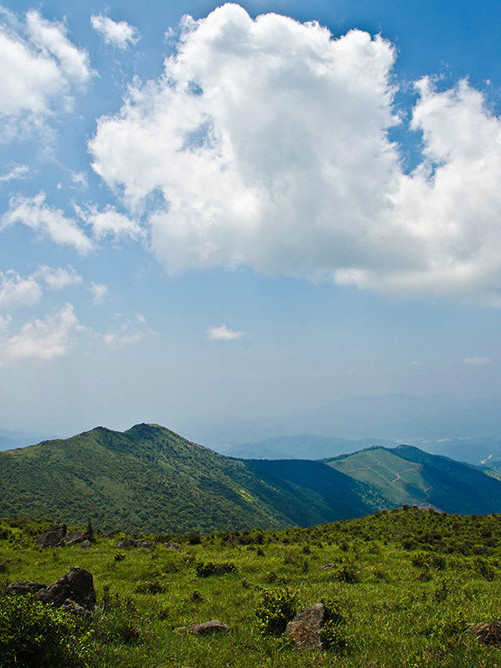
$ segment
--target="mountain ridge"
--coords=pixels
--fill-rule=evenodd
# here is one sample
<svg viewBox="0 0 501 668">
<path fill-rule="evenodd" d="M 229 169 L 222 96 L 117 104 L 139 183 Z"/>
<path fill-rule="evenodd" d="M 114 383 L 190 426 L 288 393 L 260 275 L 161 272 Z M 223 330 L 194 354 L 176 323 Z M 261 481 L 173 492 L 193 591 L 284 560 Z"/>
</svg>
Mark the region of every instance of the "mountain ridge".
<svg viewBox="0 0 501 668">
<path fill-rule="evenodd" d="M 427 503 L 447 512 L 477 513 L 501 511 L 501 481 L 474 467 L 403 445 L 393 449 L 375 446 L 353 453 L 323 460 L 245 460 L 226 456 L 188 440 L 161 425 L 140 423 L 122 432 L 99 426 L 66 439 L 57 439 L 0 453 L 0 516 L 29 514 L 35 517 L 56 516 L 67 522 L 92 520 L 104 528 L 145 529 L 152 531 L 208 531 L 255 527 L 276 528 L 297 525 L 305 526 L 355 517 L 401 505 Z"/>
</svg>

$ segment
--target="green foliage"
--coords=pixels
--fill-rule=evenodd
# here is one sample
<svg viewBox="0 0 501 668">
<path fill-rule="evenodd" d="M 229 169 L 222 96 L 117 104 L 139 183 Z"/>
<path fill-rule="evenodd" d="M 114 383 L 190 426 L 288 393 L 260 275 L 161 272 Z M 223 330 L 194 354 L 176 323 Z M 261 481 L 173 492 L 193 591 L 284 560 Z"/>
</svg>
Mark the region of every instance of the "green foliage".
<svg viewBox="0 0 501 668">
<path fill-rule="evenodd" d="M 260 627 L 262 635 L 273 635 L 278 636 L 284 632 L 288 622 L 292 620 L 297 611 L 298 599 L 297 593 L 288 588 L 283 588 L 279 589 L 266 589 L 262 591 L 261 599 L 255 610 L 255 614 L 260 622 Z"/>
<path fill-rule="evenodd" d="M 69 613 L 41 603 L 33 596 L 11 596 L 3 598 L 0 608 L 0 668 L 22 667 L 27 668 L 58 666 L 77 666 L 84 665 L 85 655 L 85 645 L 88 635 L 82 623 Z"/>
<path fill-rule="evenodd" d="M 224 575 L 230 573 L 235 573 L 238 571 L 237 566 L 233 563 L 200 562 L 196 564 L 196 572 L 199 577 L 205 578 L 214 575 Z"/>
<path fill-rule="evenodd" d="M 499 665 L 499 647 L 480 645 L 468 630 L 471 625 L 498 618 L 501 607 L 501 515 L 458 516 L 411 508 L 384 512 L 353 520 L 280 531 L 234 530 L 201 536 L 201 542 L 193 545 L 184 537 L 168 534 L 167 541 L 182 545 L 177 551 L 164 546 L 165 536 L 135 535 L 156 542 L 156 549 L 127 548 L 125 559 L 115 560 L 118 542 L 124 535 L 105 536 L 96 525 L 93 549 L 83 551 L 78 544 L 42 551 L 32 539 L 54 521 L 17 519 L 0 521 L 0 526 L 9 531 L 9 539 L 0 541 L 0 562 L 8 566 L 0 576 L 0 590 L 10 582 L 29 580 L 51 583 L 76 563 L 93 573 L 99 604 L 84 628 L 72 617 L 68 623 L 76 625 L 71 650 L 79 648 L 75 656 L 42 664 L 48 668 L 77 664 L 79 652 L 87 668 L 153 668 L 159 665 L 255 668 L 274 665 L 283 668 L 384 666 L 388 668 L 488 668 Z M 297 611 L 320 601 L 324 603 L 326 616 L 321 649 L 298 653 L 282 633 Z M 207 639 L 177 632 L 176 628 L 216 618 L 230 626 L 230 634 Z M 216 571 L 222 563 L 239 567 L 219 577 L 197 577 L 197 565 Z M 335 576 L 341 569 L 355 569 L 360 581 L 356 585 Z M 417 550 L 403 550 L 402 538 L 414 540 Z M 0 668 L 10 667 L 0 645 Z M 48 607 L 48 611 L 67 618 L 66 614 Z M 301 560 L 307 558 L 308 570 L 304 573 Z M 335 564 L 335 568 L 323 569 L 324 564 Z M 3 643 L 8 635 L 2 632 L 0 638 Z"/>
<path fill-rule="evenodd" d="M 330 621 L 323 626 L 320 632 L 320 636 L 322 648 L 337 654 L 347 654 L 350 648 L 350 640 L 343 624 Z"/>
</svg>

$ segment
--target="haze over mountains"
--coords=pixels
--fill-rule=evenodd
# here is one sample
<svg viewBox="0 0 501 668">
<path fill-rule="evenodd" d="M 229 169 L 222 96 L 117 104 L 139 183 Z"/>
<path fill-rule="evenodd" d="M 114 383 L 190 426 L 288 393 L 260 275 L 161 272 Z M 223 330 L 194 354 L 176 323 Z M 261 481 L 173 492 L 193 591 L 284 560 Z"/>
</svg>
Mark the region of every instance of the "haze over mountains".
<svg viewBox="0 0 501 668">
<path fill-rule="evenodd" d="M 139 424 L 122 433 L 100 427 L 64 440 L 59 439 L 0 453 L 0 516 L 28 515 L 35 517 L 49 516 L 70 523 L 81 523 L 90 518 L 100 527 L 175 532 L 193 530 L 209 531 L 238 528 L 276 528 L 297 525 L 305 526 L 355 517 L 404 504 L 431 505 L 440 510 L 453 513 L 489 513 L 501 511 L 501 483 L 495 473 L 426 453 L 416 447 L 402 446 L 392 449 L 373 447 L 348 455 L 322 460 L 244 460 L 227 457 L 194 443 L 159 425 Z"/>
</svg>

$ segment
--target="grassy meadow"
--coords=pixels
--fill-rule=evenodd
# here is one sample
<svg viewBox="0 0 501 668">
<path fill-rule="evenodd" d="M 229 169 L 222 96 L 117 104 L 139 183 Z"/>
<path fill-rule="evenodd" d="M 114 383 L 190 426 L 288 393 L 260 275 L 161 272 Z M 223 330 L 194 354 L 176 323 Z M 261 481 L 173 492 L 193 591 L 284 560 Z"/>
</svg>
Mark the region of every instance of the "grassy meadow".
<svg viewBox="0 0 501 668">
<path fill-rule="evenodd" d="M 141 536 L 155 541 L 155 548 L 116 548 L 123 535 L 106 536 L 95 529 L 92 547 L 85 549 L 78 545 L 40 549 L 33 540 L 51 522 L 5 518 L 0 525 L 0 591 L 10 582 L 29 580 L 49 584 L 75 565 L 92 572 L 99 602 L 91 619 L 77 623 L 63 611 L 38 611 L 41 605 L 28 597 L 21 606 L 19 597 L 2 598 L 0 605 L 0 666 L 64 666 L 205 668 L 271 666 L 413 667 L 490 668 L 501 665 L 501 648 L 479 644 L 469 629 L 474 624 L 501 618 L 501 515 L 459 516 L 407 508 L 305 529 L 293 528 L 280 531 L 229 531 L 200 536 L 196 533 Z M 320 601 L 324 602 L 330 617 L 322 633 L 323 649 L 297 651 L 281 631 L 295 610 Z M 54 638 L 54 655 L 40 663 L 22 663 L 12 648 L 15 642 L 29 644 L 30 624 L 37 614 L 50 615 L 41 625 L 59 624 L 64 632 Z M 227 634 L 200 637 L 174 630 L 179 627 L 216 618 L 231 627 Z M 13 623 L 24 624 L 23 638 L 16 640 Z M 168 541 L 179 543 L 178 551 L 163 546 Z"/>
</svg>

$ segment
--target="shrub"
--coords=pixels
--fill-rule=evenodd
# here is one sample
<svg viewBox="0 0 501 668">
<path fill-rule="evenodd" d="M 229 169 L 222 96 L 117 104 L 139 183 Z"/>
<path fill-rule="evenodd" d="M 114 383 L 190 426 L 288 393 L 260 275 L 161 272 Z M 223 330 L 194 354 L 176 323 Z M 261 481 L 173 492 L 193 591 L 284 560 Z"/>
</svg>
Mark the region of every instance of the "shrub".
<svg viewBox="0 0 501 668">
<path fill-rule="evenodd" d="M 352 564 L 348 563 L 341 566 L 341 568 L 337 571 L 335 575 L 335 579 L 341 582 L 352 584 L 359 583 L 361 580 L 359 572 L 357 568 Z"/>
<path fill-rule="evenodd" d="M 196 572 L 199 577 L 208 577 L 214 575 L 223 575 L 229 573 L 234 573 L 238 572 L 236 565 L 230 562 L 226 563 L 206 562 L 200 562 L 196 564 Z"/>
<path fill-rule="evenodd" d="M 495 575 L 494 571 L 488 562 L 484 559 L 480 557 L 476 557 L 474 563 L 474 567 L 477 572 L 486 580 L 491 581 L 494 579 Z"/>
<path fill-rule="evenodd" d="M 145 594 L 150 594 L 154 595 L 165 592 L 165 587 L 154 581 L 150 581 L 152 582 L 147 582 L 139 584 L 135 589 L 136 593 Z"/>
<path fill-rule="evenodd" d="M 320 631 L 320 637 L 323 649 L 340 654 L 346 654 L 349 649 L 349 641 L 344 628 L 342 624 L 331 621 L 328 621 Z"/>
<path fill-rule="evenodd" d="M 297 608 L 297 593 L 287 588 L 282 589 L 268 590 L 264 590 L 262 594 L 261 600 L 255 610 L 255 615 L 260 620 L 261 633 L 264 635 L 279 635 L 284 632 L 288 622 L 295 616 Z"/>
<path fill-rule="evenodd" d="M 8 668 L 12 666 L 30 668 L 52 666 L 77 666 L 84 665 L 85 657 L 85 644 L 88 634 L 84 624 L 68 612 L 42 603 L 34 596 L 8 596 L 3 599 L 0 611 L 0 668 Z"/>
</svg>

